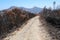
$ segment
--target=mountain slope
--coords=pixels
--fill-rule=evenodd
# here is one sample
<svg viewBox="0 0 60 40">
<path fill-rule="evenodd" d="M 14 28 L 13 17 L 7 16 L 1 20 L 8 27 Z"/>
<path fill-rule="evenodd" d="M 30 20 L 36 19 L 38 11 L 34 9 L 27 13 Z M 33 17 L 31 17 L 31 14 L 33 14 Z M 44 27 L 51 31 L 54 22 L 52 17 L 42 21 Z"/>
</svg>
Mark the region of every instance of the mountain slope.
<svg viewBox="0 0 60 40">
<path fill-rule="evenodd" d="M 22 9 L 32 13 L 38 13 L 42 11 L 42 8 L 37 7 L 29 8 L 19 7 Z"/>
<path fill-rule="evenodd" d="M 35 7 L 31 8 L 19 7 L 12 6 L 11 8 L 10 6 L 10 10 L 16 8 L 27 11 L 33 13 L 38 13 L 42 11 L 43 9 L 44 8 Z"/>
</svg>

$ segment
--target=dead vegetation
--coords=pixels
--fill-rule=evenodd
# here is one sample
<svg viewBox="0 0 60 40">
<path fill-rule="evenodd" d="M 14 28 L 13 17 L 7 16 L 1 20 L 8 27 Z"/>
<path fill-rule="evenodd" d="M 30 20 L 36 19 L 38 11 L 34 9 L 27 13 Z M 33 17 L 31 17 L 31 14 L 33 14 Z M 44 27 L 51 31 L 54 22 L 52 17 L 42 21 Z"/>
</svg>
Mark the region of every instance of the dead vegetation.
<svg viewBox="0 0 60 40">
<path fill-rule="evenodd" d="M 42 12 L 40 14 L 40 21 L 43 20 L 42 22 L 43 26 L 43 27 L 48 28 L 46 30 L 50 35 L 52 39 L 53 40 L 60 40 L 60 10 L 53 10 L 44 8 Z M 44 24 L 44 22 L 45 22 L 45 23 Z"/>
<path fill-rule="evenodd" d="M 7 34 L 12 32 L 16 30 L 17 28 L 21 27 L 22 24 L 26 22 L 31 18 L 35 16 L 35 14 L 28 12 L 25 11 L 17 8 L 16 8 L 9 10 L 10 9 L 6 10 L 2 10 L 4 11 L 0 12 L 0 14 L 2 13 L 4 14 L 0 15 L 0 34 L 0 38 L 4 38 Z"/>
<path fill-rule="evenodd" d="M 60 28 L 60 10 L 53 10 L 44 8 L 40 15 L 42 19 L 44 19 L 48 24 L 53 26 L 57 28 Z"/>
</svg>

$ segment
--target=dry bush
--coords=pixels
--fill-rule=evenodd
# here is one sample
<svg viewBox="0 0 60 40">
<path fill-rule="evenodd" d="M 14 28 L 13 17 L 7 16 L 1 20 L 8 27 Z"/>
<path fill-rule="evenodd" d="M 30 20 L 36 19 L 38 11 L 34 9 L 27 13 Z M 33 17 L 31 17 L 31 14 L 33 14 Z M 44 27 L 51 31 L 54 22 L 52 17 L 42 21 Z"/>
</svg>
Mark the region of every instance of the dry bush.
<svg viewBox="0 0 60 40">
<path fill-rule="evenodd" d="M 29 12 L 27 12 L 17 8 L 15 8 L 11 10 L 3 10 L 3 14 L 4 13 L 2 17 L 0 14 L 0 37 L 4 37 L 5 36 L 9 33 L 13 32 L 14 31 L 18 28 L 20 28 L 22 24 L 28 21 L 29 19 L 34 17 L 36 15 Z"/>
<path fill-rule="evenodd" d="M 43 9 L 43 10 L 40 15 L 40 19 L 41 18 L 47 22 L 48 24 L 53 26 L 57 28 L 60 28 L 60 10 L 56 10 L 46 9 L 47 8 Z"/>
<path fill-rule="evenodd" d="M 60 40 L 60 10 L 53 10 L 44 8 L 42 12 L 40 14 L 40 21 L 42 25 L 41 27 L 44 27 L 46 31 L 47 33 L 48 31 L 48 33 L 52 39 L 50 40 Z M 47 36 L 46 38 L 48 38 Z"/>
</svg>

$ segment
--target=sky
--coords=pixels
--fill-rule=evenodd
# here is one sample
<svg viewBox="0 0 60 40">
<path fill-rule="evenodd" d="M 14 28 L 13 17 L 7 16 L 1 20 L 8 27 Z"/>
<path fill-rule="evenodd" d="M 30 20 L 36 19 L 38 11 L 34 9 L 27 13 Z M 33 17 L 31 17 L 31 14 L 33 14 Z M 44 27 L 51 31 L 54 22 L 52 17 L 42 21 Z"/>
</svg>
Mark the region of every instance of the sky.
<svg viewBox="0 0 60 40">
<path fill-rule="evenodd" d="M 38 7 L 43 8 L 45 5 L 48 9 L 48 7 L 53 7 L 53 2 L 56 1 L 56 5 L 60 5 L 60 0 L 0 0 L 0 10 L 6 9 L 12 6 L 23 7 L 30 8 L 34 7 Z"/>
</svg>

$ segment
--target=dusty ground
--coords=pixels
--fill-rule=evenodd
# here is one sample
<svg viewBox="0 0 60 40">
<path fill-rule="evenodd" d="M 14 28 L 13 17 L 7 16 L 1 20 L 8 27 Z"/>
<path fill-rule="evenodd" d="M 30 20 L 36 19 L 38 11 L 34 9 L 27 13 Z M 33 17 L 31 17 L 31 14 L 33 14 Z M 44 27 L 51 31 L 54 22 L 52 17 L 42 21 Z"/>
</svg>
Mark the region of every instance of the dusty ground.
<svg viewBox="0 0 60 40">
<path fill-rule="evenodd" d="M 48 28 L 42 27 L 42 24 L 39 20 L 39 16 L 37 16 L 35 17 L 28 21 L 28 22 L 25 26 L 24 25 L 22 29 L 19 28 L 19 31 L 16 31 L 11 34 L 9 34 L 11 35 L 7 37 L 3 40 L 52 40 L 52 38 L 48 32 L 45 30 Z"/>
</svg>

